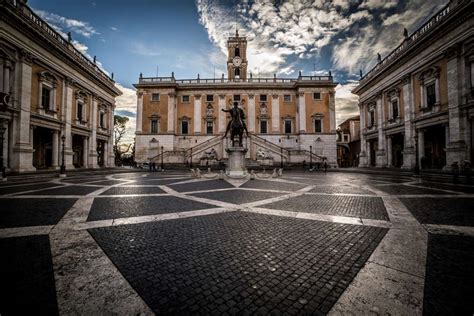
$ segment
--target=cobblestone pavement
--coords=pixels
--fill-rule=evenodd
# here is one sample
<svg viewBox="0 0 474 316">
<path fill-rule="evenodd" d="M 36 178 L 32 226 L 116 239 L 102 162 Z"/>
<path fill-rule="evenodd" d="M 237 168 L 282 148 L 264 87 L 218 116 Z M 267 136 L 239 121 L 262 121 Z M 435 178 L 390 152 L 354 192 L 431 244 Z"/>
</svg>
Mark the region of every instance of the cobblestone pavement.
<svg viewBox="0 0 474 316">
<path fill-rule="evenodd" d="M 8 293 L 0 304 L 0 314 L 207 314 L 299 314 L 362 315 L 473 314 L 474 310 L 470 293 L 474 292 L 474 250 L 473 186 L 423 182 L 417 178 L 335 172 L 322 173 L 284 172 L 283 177 L 271 178 L 269 174 L 257 174 L 257 180 L 218 181 L 218 175 L 205 173 L 199 180 L 184 172 L 130 172 L 106 175 L 91 173 L 60 179 L 0 183 L 0 250 L 2 254 L 2 291 Z"/>
</svg>

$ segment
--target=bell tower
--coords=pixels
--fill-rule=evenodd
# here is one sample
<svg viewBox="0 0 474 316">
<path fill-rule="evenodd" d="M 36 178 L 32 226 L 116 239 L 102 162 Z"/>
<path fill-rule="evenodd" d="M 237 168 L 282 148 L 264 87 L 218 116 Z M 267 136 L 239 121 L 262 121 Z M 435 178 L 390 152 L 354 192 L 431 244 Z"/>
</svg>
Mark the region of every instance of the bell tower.
<svg viewBox="0 0 474 316">
<path fill-rule="evenodd" d="M 247 42 L 246 37 L 240 37 L 237 28 L 236 30 L 235 37 L 229 37 L 227 42 L 228 54 L 227 66 L 228 72 L 228 79 L 234 81 L 243 80 L 247 80 L 247 61 L 246 54 Z"/>
</svg>

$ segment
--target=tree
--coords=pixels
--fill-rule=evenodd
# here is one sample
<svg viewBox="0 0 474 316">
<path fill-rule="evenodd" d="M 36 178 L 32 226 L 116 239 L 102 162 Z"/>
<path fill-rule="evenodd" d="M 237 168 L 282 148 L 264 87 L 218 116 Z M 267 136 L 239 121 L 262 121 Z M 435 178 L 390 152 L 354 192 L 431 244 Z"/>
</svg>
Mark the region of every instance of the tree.
<svg viewBox="0 0 474 316">
<path fill-rule="evenodd" d="M 129 118 L 124 116 L 114 115 L 114 149 L 115 161 L 115 165 L 121 165 L 122 161 L 122 157 L 124 153 L 128 152 L 132 144 L 125 145 L 120 143 L 123 137 L 126 133 L 126 129 Z"/>
</svg>

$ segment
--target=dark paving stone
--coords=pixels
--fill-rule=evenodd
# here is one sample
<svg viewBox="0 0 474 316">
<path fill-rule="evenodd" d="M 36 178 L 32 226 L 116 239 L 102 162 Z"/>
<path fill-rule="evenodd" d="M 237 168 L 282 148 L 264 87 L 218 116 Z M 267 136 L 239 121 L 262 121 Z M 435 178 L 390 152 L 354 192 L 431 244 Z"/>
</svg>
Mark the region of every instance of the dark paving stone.
<svg viewBox="0 0 474 316">
<path fill-rule="evenodd" d="M 392 176 L 394 177 L 388 176 L 371 176 L 367 177 L 367 179 L 368 182 L 375 181 L 379 181 L 395 183 L 401 183 L 410 182 L 414 180 L 413 178 L 409 177 L 404 177 Z"/>
<path fill-rule="evenodd" d="M 171 196 L 161 196 L 157 197 L 149 196 L 144 196 L 142 197 L 132 197 L 122 198 L 118 197 L 106 198 L 96 198 L 93 203 L 91 210 L 88 217 L 88 221 L 140 216 L 162 214 L 213 208 L 217 207 L 212 205 Z"/>
<path fill-rule="evenodd" d="M 426 277 L 425 282 L 423 311 L 424 315 L 473 315 L 474 311 L 474 302 L 472 295 L 474 292 L 474 237 L 445 235 L 435 235 L 429 234 L 428 247 Z"/>
<path fill-rule="evenodd" d="M 263 192 L 243 190 L 234 189 L 236 190 L 231 190 L 216 192 L 210 192 L 191 194 L 195 196 L 214 200 L 223 201 L 229 203 L 238 204 L 242 204 L 267 199 L 275 197 L 282 195 L 281 193 L 273 192 Z"/>
<path fill-rule="evenodd" d="M 220 214 L 160 222 L 93 229 L 88 230 L 125 277 L 153 311 L 158 314 L 303 314 L 324 314 L 328 312 L 359 271 L 388 230 L 381 228 L 312 221 L 293 218 L 236 212 Z"/>
<path fill-rule="evenodd" d="M 49 240 L 48 236 L 34 236 L 0 239 L 0 252 L 2 255 L 2 260 L 0 260 L 0 287 L 2 294 L 0 309 L 0 315 L 58 315 L 55 284 Z"/>
<path fill-rule="evenodd" d="M 67 178 L 62 180 L 62 182 L 77 184 L 78 184 L 95 181 L 106 180 L 104 176 L 99 176 L 101 177 L 81 177 Z"/>
<path fill-rule="evenodd" d="M 474 226 L 474 212 L 472 211 L 474 208 L 474 199 L 458 197 L 454 198 L 428 198 L 400 198 L 400 199 L 419 222 L 425 224 L 438 224 L 451 225 Z"/>
<path fill-rule="evenodd" d="M 151 179 L 143 178 L 137 179 L 131 184 L 141 185 L 139 184 L 148 185 L 169 185 L 175 183 L 182 182 L 188 180 L 190 180 L 189 177 L 187 178 L 172 179 L 162 178 Z"/>
<path fill-rule="evenodd" d="M 118 180 L 104 180 L 106 181 L 90 182 L 87 184 L 96 185 L 109 186 L 113 185 L 122 184 L 128 184 L 129 182 L 122 181 Z"/>
<path fill-rule="evenodd" d="M 12 199 L 6 198 L 4 199 L 0 199 L 0 228 L 48 225 L 56 225 L 59 221 L 72 206 L 76 201 L 76 199 Z"/>
<path fill-rule="evenodd" d="M 250 180 L 252 181 L 248 181 L 241 186 L 243 188 L 249 188 L 266 189 L 273 190 L 292 191 L 296 191 L 301 189 L 305 187 L 306 186 L 305 184 L 287 183 L 279 182 L 275 181 L 257 180 Z"/>
<path fill-rule="evenodd" d="M 153 194 L 164 193 L 166 192 L 157 187 L 113 187 L 101 194 L 102 195 L 113 195 L 132 194 Z"/>
<path fill-rule="evenodd" d="M 100 187 L 83 186 L 75 185 L 71 185 L 69 186 L 52 189 L 47 189 L 30 193 L 20 194 L 23 195 L 86 195 L 90 193 L 100 189 Z"/>
<path fill-rule="evenodd" d="M 432 194 L 430 195 L 437 194 L 445 194 L 445 192 L 440 191 L 433 189 L 413 187 L 414 186 L 396 185 L 374 185 L 373 187 L 388 194 L 393 195 L 412 195 Z"/>
<path fill-rule="evenodd" d="M 17 185 L 10 187 L 1 187 L 0 190 L 0 195 L 10 194 L 15 193 L 32 190 L 43 189 L 54 187 L 60 185 L 53 183 L 30 183 L 32 184 L 27 184 L 16 186 Z"/>
<path fill-rule="evenodd" d="M 231 188 L 235 187 L 226 181 L 222 180 L 210 180 L 208 181 L 204 181 L 188 183 L 172 185 L 170 185 L 170 188 L 179 192 L 186 192 L 202 190 L 207 190 L 220 189 Z"/>
<path fill-rule="evenodd" d="M 370 194 L 374 195 L 374 192 L 361 188 L 351 186 L 347 185 L 335 185 L 331 186 L 325 185 L 327 186 L 317 186 L 313 189 L 308 192 L 319 193 L 327 193 L 332 194 L 336 193 L 347 194 Z"/>
<path fill-rule="evenodd" d="M 343 196 L 315 195 L 303 195 L 284 200 L 263 205 L 259 207 L 274 209 L 299 212 L 315 213 L 340 216 L 359 217 L 368 219 L 389 220 L 383 201 L 380 197 Z"/>
<path fill-rule="evenodd" d="M 440 189 L 454 191 L 464 193 L 474 193 L 474 186 L 468 186 L 451 184 L 443 183 L 421 183 L 416 185 L 431 188 Z"/>
</svg>

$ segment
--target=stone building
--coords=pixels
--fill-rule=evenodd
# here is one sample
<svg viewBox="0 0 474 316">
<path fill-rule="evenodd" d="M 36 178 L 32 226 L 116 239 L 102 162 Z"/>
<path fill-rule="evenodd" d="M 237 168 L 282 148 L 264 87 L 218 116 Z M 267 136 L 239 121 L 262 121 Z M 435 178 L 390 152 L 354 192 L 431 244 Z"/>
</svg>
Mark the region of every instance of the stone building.
<svg viewBox="0 0 474 316">
<path fill-rule="evenodd" d="M 388 55 L 363 77 L 353 92 L 360 96 L 359 103 L 361 126 L 361 143 L 360 166 L 397 167 L 412 169 L 418 164 L 421 168 L 432 169 L 450 168 L 452 163 L 473 159 L 473 144 L 474 66 L 474 2 L 467 0 L 451 1 L 411 35 L 405 31 L 405 40 Z"/>
<path fill-rule="evenodd" d="M 91 61 L 74 47 L 71 38 L 64 38 L 29 8 L 24 1 L 2 0 L 0 4 L 0 85 L 1 93 L 9 101 L 0 109 L 0 124 L 6 129 L 4 136 L 3 156 L 6 167 L 9 171 L 20 172 L 60 168 L 62 157 L 62 139 L 64 135 L 64 155 L 66 168 L 96 168 L 102 166 L 113 166 L 113 116 L 116 96 L 120 95 L 120 91 L 115 87 L 114 81 L 97 66 L 95 61 Z"/>
<path fill-rule="evenodd" d="M 337 149 L 338 167 L 357 167 L 360 150 L 360 116 L 356 116 L 347 119 L 342 123 L 338 126 L 337 133 Z"/>
<path fill-rule="evenodd" d="M 286 162 L 300 163 L 304 160 L 309 161 L 310 154 L 314 160 L 326 156 L 330 165 L 336 166 L 336 140 L 334 84 L 332 76 L 299 76 L 293 79 L 272 77 L 268 78 L 257 78 L 248 72 L 247 47 L 246 37 L 240 36 L 237 31 L 235 35 L 228 38 L 227 78 L 201 79 L 199 75 L 194 79 L 178 80 L 174 76 L 146 78 L 141 75 L 136 85 L 138 95 L 135 157 L 138 163 L 164 159 L 165 163 L 180 163 L 199 162 L 212 152 L 218 160 L 227 158 L 225 150 L 230 140 L 222 138 L 229 120 L 228 115 L 221 109 L 228 109 L 234 101 L 238 102 L 246 114 L 246 124 L 251 137 L 245 139 L 244 146 L 249 148 L 246 158 L 254 160 L 263 155 L 274 159 L 275 163 Z"/>
</svg>

